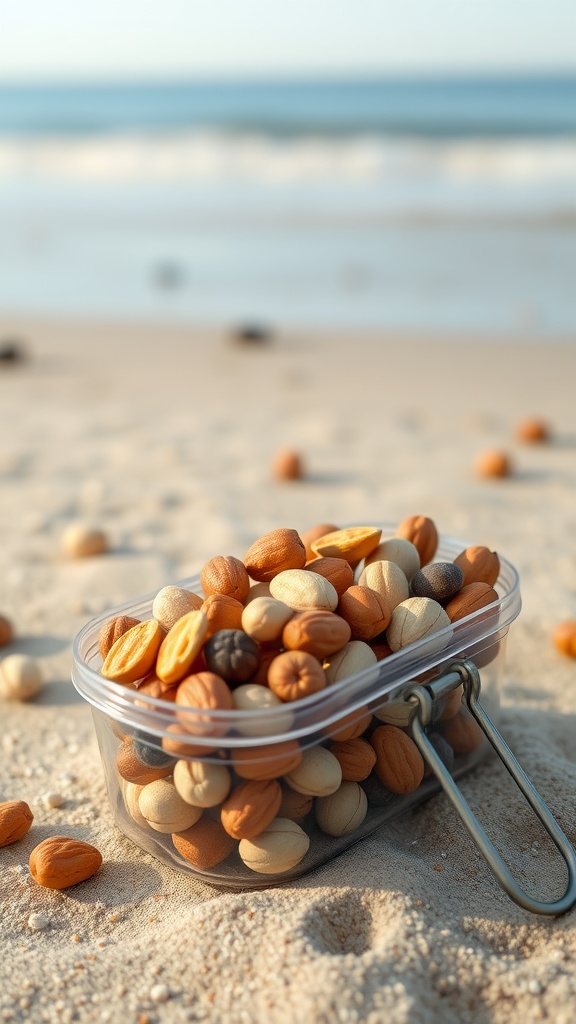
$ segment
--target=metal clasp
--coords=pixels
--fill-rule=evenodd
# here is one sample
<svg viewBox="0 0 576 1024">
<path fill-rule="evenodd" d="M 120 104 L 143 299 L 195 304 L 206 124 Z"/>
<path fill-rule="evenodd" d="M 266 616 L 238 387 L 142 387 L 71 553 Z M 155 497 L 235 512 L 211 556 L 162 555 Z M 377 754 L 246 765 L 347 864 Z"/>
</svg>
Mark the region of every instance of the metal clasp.
<svg viewBox="0 0 576 1024">
<path fill-rule="evenodd" d="M 410 723 L 411 734 L 425 760 L 433 771 L 494 875 L 511 899 L 524 909 L 534 913 L 553 916 L 565 913 L 576 903 L 576 852 L 499 732 L 479 702 L 481 683 L 477 666 L 469 660 L 450 664 L 445 676 L 427 685 L 415 685 L 404 696 L 417 709 Z M 531 897 L 518 885 L 428 739 L 424 730 L 432 715 L 433 697 L 447 692 L 462 681 L 467 707 L 532 808 L 563 858 L 568 870 L 568 883 L 564 896 L 553 902 L 540 901 Z"/>
</svg>

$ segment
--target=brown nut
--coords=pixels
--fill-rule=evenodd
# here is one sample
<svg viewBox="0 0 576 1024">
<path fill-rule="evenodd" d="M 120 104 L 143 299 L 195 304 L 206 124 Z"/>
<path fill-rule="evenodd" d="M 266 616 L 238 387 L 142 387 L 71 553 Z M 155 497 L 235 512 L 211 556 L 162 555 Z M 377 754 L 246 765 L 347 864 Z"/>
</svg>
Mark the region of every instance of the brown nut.
<svg viewBox="0 0 576 1024">
<path fill-rule="evenodd" d="M 270 582 L 279 572 L 295 568 L 300 569 L 304 567 L 306 560 L 306 553 L 304 545 L 297 532 L 292 529 L 280 528 L 274 530 L 260 538 L 250 547 L 243 560 L 246 569 L 250 577 L 257 582 Z"/>
<path fill-rule="evenodd" d="M 282 642 L 285 647 L 293 651 L 303 651 L 319 659 L 325 658 L 339 650 L 350 640 L 351 634 L 350 626 L 343 617 L 330 611 L 320 610 L 312 610 L 295 615 L 285 626 L 282 633 Z"/>
<path fill-rule="evenodd" d="M 282 798 L 281 785 L 275 780 L 260 781 L 256 780 L 249 780 L 237 786 L 223 803 L 221 809 L 221 822 L 226 832 L 235 839 L 251 838 L 261 833 L 278 814 Z"/>
<path fill-rule="evenodd" d="M 166 732 L 171 735 L 162 738 L 162 747 L 168 753 L 174 756 L 184 758 L 193 758 L 207 755 L 215 753 L 216 747 L 196 743 L 188 742 L 181 739 L 181 735 L 185 731 L 181 725 L 173 724 L 167 727 Z"/>
<path fill-rule="evenodd" d="M 277 480 L 299 480 L 303 475 L 303 467 L 301 458 L 297 452 L 285 449 L 277 452 L 274 457 L 272 464 L 272 475 Z"/>
<path fill-rule="evenodd" d="M 8 644 L 12 641 L 14 634 L 12 625 L 9 619 L 2 615 L 0 615 L 0 647 L 6 646 Z"/>
<path fill-rule="evenodd" d="M 175 848 L 181 856 L 198 870 L 205 871 L 209 870 L 226 859 L 234 850 L 236 843 L 225 831 L 219 821 L 204 815 L 199 821 L 184 831 L 172 834 L 172 841 Z"/>
<path fill-rule="evenodd" d="M 345 741 L 338 741 L 331 744 L 328 749 L 339 761 L 342 771 L 342 780 L 359 782 L 367 779 L 376 763 L 376 753 L 373 747 L 366 739 L 356 738 Z"/>
<path fill-rule="evenodd" d="M 139 757 L 131 740 L 126 740 L 119 747 L 116 756 L 116 769 L 121 777 L 128 782 L 143 786 L 168 776 L 172 773 L 172 764 L 156 766 L 144 763 Z"/>
<path fill-rule="evenodd" d="M 335 524 L 322 523 L 312 527 L 300 534 L 301 539 L 305 545 L 307 561 L 317 557 L 311 546 L 315 540 L 329 533 L 335 532 L 339 529 Z"/>
<path fill-rule="evenodd" d="M 485 450 L 478 455 L 474 462 L 474 471 L 477 476 L 489 478 L 504 478 L 510 476 L 512 471 L 511 461 L 506 452 L 498 450 Z"/>
<path fill-rule="evenodd" d="M 466 709 L 462 707 L 456 715 L 442 724 L 442 734 L 457 756 L 469 753 L 479 747 L 483 740 L 483 733 L 479 725 Z"/>
<path fill-rule="evenodd" d="M 424 566 L 433 558 L 438 546 L 438 531 L 432 519 L 423 515 L 412 515 L 403 520 L 396 529 L 396 536 L 408 540 L 417 548 L 420 558 L 420 565 Z"/>
<path fill-rule="evenodd" d="M 487 606 L 498 600 L 498 594 L 489 584 L 481 582 L 473 582 L 463 587 L 461 591 L 444 606 L 450 621 L 454 622 Z"/>
<path fill-rule="evenodd" d="M 377 546 L 380 541 L 382 530 L 372 527 L 352 527 L 331 532 L 313 541 L 311 547 L 314 554 L 324 557 L 342 558 L 353 565 L 357 564 L 361 559 L 369 555 Z"/>
<path fill-rule="evenodd" d="M 221 594 L 232 598 L 244 604 L 250 588 L 250 580 L 244 564 L 238 559 L 232 556 L 215 556 L 206 563 L 201 571 L 201 583 L 206 597 L 215 594 Z"/>
<path fill-rule="evenodd" d="M 349 563 L 342 558 L 324 557 L 319 557 L 313 559 L 305 565 L 305 569 L 322 576 L 331 583 L 339 597 L 354 582 L 354 573 Z"/>
<path fill-rule="evenodd" d="M 367 641 L 374 638 L 386 629 L 391 617 L 391 611 L 385 598 L 367 586 L 353 585 L 341 596 L 337 610 L 339 615 L 349 624 L 352 639 Z"/>
<path fill-rule="evenodd" d="M 372 713 L 365 707 L 361 707 L 339 719 L 330 726 L 326 727 L 325 731 L 330 738 L 335 741 L 344 741 L 357 738 L 363 734 L 371 724 L 372 720 Z"/>
<path fill-rule="evenodd" d="M 464 576 L 462 587 L 474 582 L 481 582 L 493 587 L 498 577 L 500 570 L 500 561 L 497 553 L 484 546 L 469 546 L 454 559 L 454 563 L 461 568 Z"/>
<path fill-rule="evenodd" d="M 233 751 L 232 758 L 234 769 L 241 778 L 261 780 L 277 779 L 295 769 L 300 763 L 302 759 L 301 748 L 296 740 L 289 740 L 284 742 L 262 745 L 250 748 L 238 748 Z"/>
<path fill-rule="evenodd" d="M 174 688 L 168 688 L 154 673 L 150 673 L 138 686 L 138 693 L 146 696 L 171 702 L 175 701 L 176 692 Z M 135 705 L 145 706 L 149 707 L 150 705 L 135 699 L 134 701 Z"/>
<path fill-rule="evenodd" d="M 278 817 L 287 818 L 293 821 L 302 821 L 310 812 L 313 805 L 313 798 L 300 793 L 289 787 L 285 787 L 282 791 L 282 800 L 278 813 Z"/>
<path fill-rule="evenodd" d="M 550 431 L 546 422 L 538 418 L 528 418 L 520 421 L 515 425 L 514 434 L 515 438 L 520 441 L 526 443 L 544 443 L 550 440 Z"/>
<path fill-rule="evenodd" d="M 392 792 L 405 795 L 417 789 L 423 780 L 425 767 L 423 758 L 413 740 L 398 727 L 391 725 L 383 725 L 376 728 L 370 737 L 370 741 L 376 753 L 375 771 L 381 782 Z"/>
<path fill-rule="evenodd" d="M 142 678 L 150 672 L 154 666 L 158 652 L 164 637 L 164 631 L 158 622 L 153 618 L 137 624 L 121 635 L 115 642 L 107 654 L 100 672 L 106 678 L 122 684 L 128 684 L 133 683 Z"/>
<path fill-rule="evenodd" d="M 203 602 L 202 609 L 207 619 L 208 627 L 206 636 L 210 637 L 215 633 L 224 629 L 240 629 L 244 607 L 242 603 L 231 597 L 219 594 L 212 594 Z"/>
<path fill-rule="evenodd" d="M 185 731 L 194 735 L 221 736 L 227 731 L 227 725 L 211 717 L 210 711 L 232 710 L 234 706 L 231 690 L 223 679 L 211 672 L 207 671 L 189 676 L 179 684 L 176 694 L 176 705 L 184 709 L 178 716 L 179 721 Z M 205 710 L 207 714 L 202 714 L 200 710 Z M 196 714 L 192 709 L 197 709 Z"/>
<path fill-rule="evenodd" d="M 283 701 L 288 702 L 308 696 L 325 688 L 326 680 L 322 666 L 316 657 L 303 651 L 287 651 L 278 655 L 271 663 L 268 672 L 268 685 L 271 691 Z"/>
<path fill-rule="evenodd" d="M 576 620 L 567 620 L 557 625 L 553 632 L 553 642 L 556 648 L 563 654 L 576 659 Z"/>
<path fill-rule="evenodd" d="M 108 620 L 101 628 L 99 635 L 99 648 L 102 658 L 105 659 L 116 640 L 130 629 L 139 624 L 140 620 L 130 616 L 122 615 Z"/>
<path fill-rule="evenodd" d="M 33 821 L 33 815 L 27 803 L 19 800 L 0 802 L 0 848 L 7 846 L 21 839 L 29 830 Z"/>
<path fill-rule="evenodd" d="M 91 877 L 97 872 L 102 863 L 102 855 L 95 847 L 87 843 L 64 836 L 53 836 L 44 840 L 32 850 L 29 860 L 29 867 L 33 878 L 41 886 L 57 890 L 67 888 Z"/>
</svg>

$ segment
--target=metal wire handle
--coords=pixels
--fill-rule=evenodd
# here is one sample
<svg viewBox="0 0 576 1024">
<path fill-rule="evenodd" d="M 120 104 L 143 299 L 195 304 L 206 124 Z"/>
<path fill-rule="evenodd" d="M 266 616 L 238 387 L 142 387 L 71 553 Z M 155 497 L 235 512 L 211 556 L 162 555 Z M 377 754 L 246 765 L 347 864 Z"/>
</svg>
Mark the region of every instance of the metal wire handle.
<svg viewBox="0 0 576 1024">
<path fill-rule="evenodd" d="M 576 855 L 575 850 L 497 729 L 479 702 L 481 683 L 477 666 L 470 660 L 451 664 L 446 675 L 430 684 L 413 686 L 404 696 L 416 708 L 410 724 L 412 736 L 424 758 L 437 777 L 445 792 L 496 878 L 511 899 L 524 909 L 537 914 L 556 916 L 567 912 L 576 902 Z M 527 894 L 517 883 L 429 741 L 424 730 L 431 719 L 434 698 L 450 691 L 461 682 L 463 686 L 466 703 L 471 713 L 539 819 L 560 853 L 568 869 L 568 884 L 563 896 L 552 902 L 540 901 Z"/>
</svg>

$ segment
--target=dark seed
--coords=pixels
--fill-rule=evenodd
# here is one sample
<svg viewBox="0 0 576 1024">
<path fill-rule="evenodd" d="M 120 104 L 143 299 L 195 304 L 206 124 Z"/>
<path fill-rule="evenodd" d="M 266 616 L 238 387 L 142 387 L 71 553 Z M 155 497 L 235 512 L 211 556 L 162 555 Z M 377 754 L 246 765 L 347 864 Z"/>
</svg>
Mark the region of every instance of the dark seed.
<svg viewBox="0 0 576 1024">
<path fill-rule="evenodd" d="M 203 652 L 208 669 L 230 683 L 242 683 L 248 681 L 258 669 L 260 664 L 260 651 L 257 643 L 241 630 L 220 630 L 213 635 L 206 644 Z"/>
<path fill-rule="evenodd" d="M 139 739 L 135 739 L 133 745 L 133 750 L 136 756 L 143 765 L 154 768 L 163 768 L 176 763 L 177 759 L 167 754 L 161 747 L 150 744 Z M 160 739 L 156 742 L 160 743 Z"/>
<path fill-rule="evenodd" d="M 427 737 L 430 743 L 438 755 L 446 769 L 451 773 L 454 763 L 454 752 L 452 748 L 440 734 L 435 732 L 430 732 Z M 427 765 L 426 776 L 432 774 L 431 770 Z"/>
<path fill-rule="evenodd" d="M 426 565 L 416 572 L 411 583 L 411 592 L 413 596 L 429 598 L 441 603 L 448 601 L 459 592 L 463 585 L 464 576 L 460 567 L 451 562 L 438 562 Z"/>
</svg>

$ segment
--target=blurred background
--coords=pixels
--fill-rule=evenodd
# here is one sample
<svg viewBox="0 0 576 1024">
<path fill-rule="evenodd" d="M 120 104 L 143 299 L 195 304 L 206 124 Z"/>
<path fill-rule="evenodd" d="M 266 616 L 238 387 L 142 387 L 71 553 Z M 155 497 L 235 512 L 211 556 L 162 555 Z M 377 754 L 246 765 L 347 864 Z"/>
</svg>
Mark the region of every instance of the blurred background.
<svg viewBox="0 0 576 1024">
<path fill-rule="evenodd" d="M 251 323 L 282 326 L 569 335 L 576 327 L 576 13 L 572 0 L 486 0 L 479 6 L 455 0 L 290 0 L 225 0 L 103 1 L 89 6 L 73 0 L 21 0 L 17 5 L 0 0 L 2 47 L 0 79 L 0 315 L 54 317 L 208 325 Z"/>
</svg>

